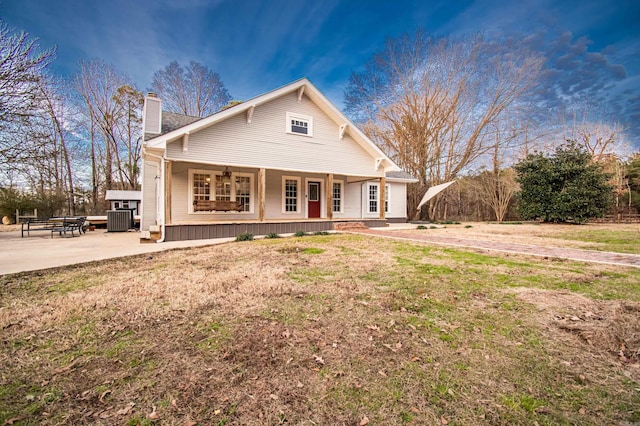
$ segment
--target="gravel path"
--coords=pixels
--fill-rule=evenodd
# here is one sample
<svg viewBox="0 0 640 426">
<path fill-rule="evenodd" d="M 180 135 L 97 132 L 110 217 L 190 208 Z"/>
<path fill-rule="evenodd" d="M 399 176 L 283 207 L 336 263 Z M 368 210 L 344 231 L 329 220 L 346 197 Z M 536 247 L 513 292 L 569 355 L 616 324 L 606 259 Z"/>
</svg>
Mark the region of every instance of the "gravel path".
<svg viewBox="0 0 640 426">
<path fill-rule="evenodd" d="M 640 255 L 615 253 L 581 249 L 521 244 L 455 237 L 437 235 L 433 232 L 417 230 L 394 230 L 368 229 L 354 232 L 365 234 L 419 242 L 426 242 L 450 246 L 479 249 L 510 253 L 515 253 L 550 258 L 556 258 L 587 262 L 626 266 L 640 268 Z"/>
</svg>

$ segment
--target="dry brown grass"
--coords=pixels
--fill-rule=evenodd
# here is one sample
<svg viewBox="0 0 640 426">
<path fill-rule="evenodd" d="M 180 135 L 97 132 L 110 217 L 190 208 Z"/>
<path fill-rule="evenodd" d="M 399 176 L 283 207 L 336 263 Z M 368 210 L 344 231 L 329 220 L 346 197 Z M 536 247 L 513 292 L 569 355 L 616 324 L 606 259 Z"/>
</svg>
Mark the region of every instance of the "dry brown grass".
<svg viewBox="0 0 640 426">
<path fill-rule="evenodd" d="M 359 236 L 330 236 L 269 240 L 181 250 L 0 278 L 0 366 L 0 424 L 13 421 L 25 424 L 231 424 L 246 425 L 299 424 L 370 424 L 594 424 L 639 421 L 638 326 L 637 311 L 640 298 L 640 271 L 504 255 L 487 256 L 472 252 L 428 247 Z M 612 300 L 592 299 L 606 288 L 618 289 Z M 578 283 L 583 292 L 567 291 Z"/>
</svg>

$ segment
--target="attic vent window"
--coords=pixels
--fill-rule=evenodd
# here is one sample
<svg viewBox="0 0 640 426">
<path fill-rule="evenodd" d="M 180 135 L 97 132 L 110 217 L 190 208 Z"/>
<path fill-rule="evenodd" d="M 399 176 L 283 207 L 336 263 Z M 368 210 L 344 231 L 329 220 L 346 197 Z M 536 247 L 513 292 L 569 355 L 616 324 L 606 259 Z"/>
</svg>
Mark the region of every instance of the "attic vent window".
<svg viewBox="0 0 640 426">
<path fill-rule="evenodd" d="M 312 128 L 313 124 L 313 118 L 310 116 L 303 115 L 286 112 L 287 127 L 286 132 L 289 133 L 308 136 L 312 136 L 313 130 Z"/>
<path fill-rule="evenodd" d="M 291 122 L 291 131 L 295 133 L 308 134 L 308 122 L 306 121 L 299 120 L 293 119 Z"/>
</svg>

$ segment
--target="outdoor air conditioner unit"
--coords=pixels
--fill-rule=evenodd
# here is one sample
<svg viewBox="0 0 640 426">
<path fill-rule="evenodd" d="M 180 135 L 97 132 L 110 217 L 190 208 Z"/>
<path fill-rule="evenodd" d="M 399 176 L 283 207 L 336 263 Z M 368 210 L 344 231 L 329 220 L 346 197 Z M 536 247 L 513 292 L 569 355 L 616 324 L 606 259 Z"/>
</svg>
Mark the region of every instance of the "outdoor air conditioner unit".
<svg viewBox="0 0 640 426">
<path fill-rule="evenodd" d="M 131 218 L 132 212 L 129 210 L 108 210 L 107 213 L 107 232 L 125 232 L 129 230 L 131 225 Z"/>
</svg>

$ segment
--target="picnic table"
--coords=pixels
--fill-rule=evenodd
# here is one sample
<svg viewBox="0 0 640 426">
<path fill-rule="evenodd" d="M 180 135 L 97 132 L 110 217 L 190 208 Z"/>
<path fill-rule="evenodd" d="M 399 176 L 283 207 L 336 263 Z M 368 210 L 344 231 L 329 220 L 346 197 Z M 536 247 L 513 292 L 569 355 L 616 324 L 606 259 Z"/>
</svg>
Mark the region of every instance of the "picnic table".
<svg viewBox="0 0 640 426">
<path fill-rule="evenodd" d="M 31 232 L 42 231 L 51 231 L 51 238 L 53 238 L 55 232 L 60 236 L 66 236 L 68 232 L 75 238 L 75 232 L 77 232 L 79 237 L 80 235 L 86 232 L 85 226 L 86 216 L 63 216 L 65 217 L 42 218 L 31 218 L 26 222 L 22 223 L 21 233 L 21 237 L 24 237 L 26 232 L 27 236 L 30 236 Z"/>
</svg>

